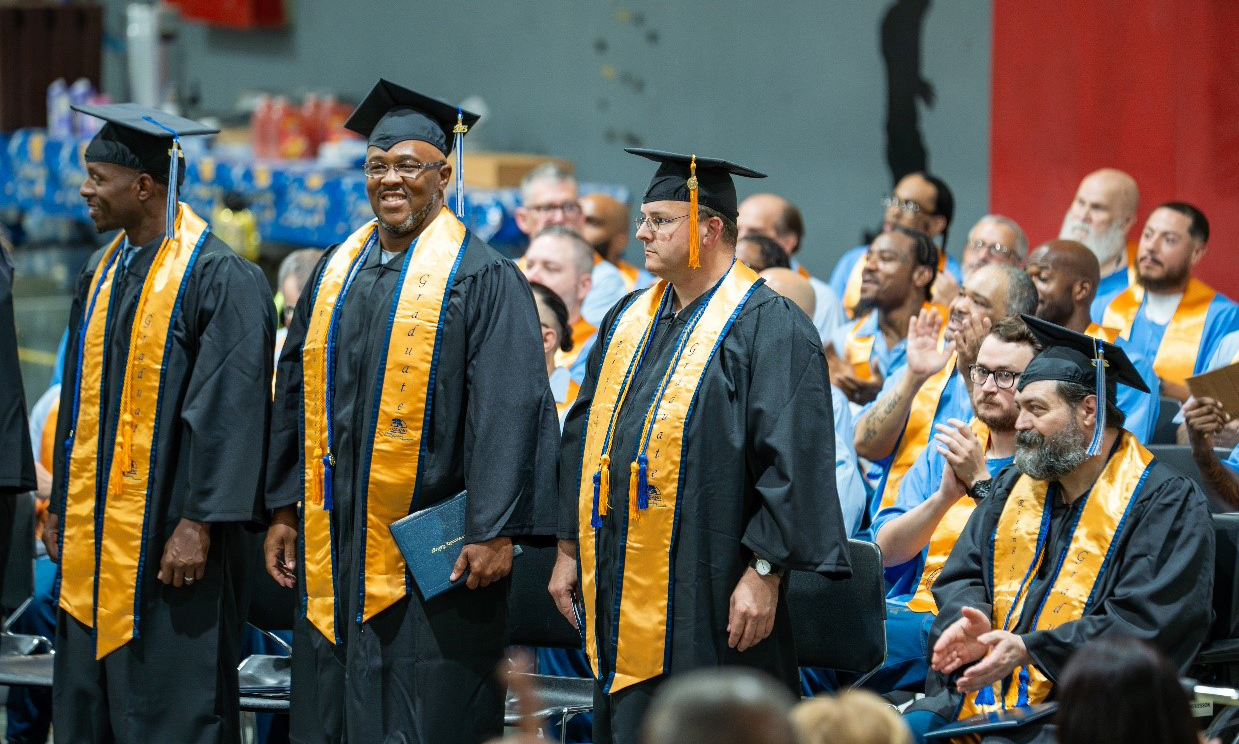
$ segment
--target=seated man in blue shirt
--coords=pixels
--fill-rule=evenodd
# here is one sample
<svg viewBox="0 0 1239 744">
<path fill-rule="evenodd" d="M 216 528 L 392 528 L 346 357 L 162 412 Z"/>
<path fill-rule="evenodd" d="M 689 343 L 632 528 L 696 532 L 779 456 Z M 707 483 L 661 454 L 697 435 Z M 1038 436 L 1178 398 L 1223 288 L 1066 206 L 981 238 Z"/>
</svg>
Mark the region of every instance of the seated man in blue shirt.
<svg viewBox="0 0 1239 744">
<path fill-rule="evenodd" d="M 937 425 L 933 444 L 923 450 L 902 481 L 895 504 L 878 512 L 873 529 L 882 552 L 888 589 L 887 610 L 887 661 L 867 685 L 880 691 L 921 688 L 927 672 L 928 632 L 938 609 L 929 590 L 978 501 L 984 498 L 991 479 L 1012 462 L 1015 450 L 1015 423 L 1018 413 L 1014 398 L 1017 379 L 1039 348 L 1035 337 L 1017 316 L 998 320 L 983 341 L 969 372 L 973 385 L 970 395 L 975 414 L 971 423 L 954 418 Z"/>
</svg>

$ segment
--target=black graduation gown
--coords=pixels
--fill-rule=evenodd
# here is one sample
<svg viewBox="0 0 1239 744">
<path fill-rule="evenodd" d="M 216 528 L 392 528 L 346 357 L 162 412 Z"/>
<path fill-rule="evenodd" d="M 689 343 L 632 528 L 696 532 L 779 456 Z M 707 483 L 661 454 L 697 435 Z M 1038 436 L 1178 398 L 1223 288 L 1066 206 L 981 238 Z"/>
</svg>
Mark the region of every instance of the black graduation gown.
<svg viewBox="0 0 1239 744">
<path fill-rule="evenodd" d="M 1214 535 L 1206 497 L 1196 485 L 1161 462 L 1155 461 L 1133 504 L 1110 565 L 1103 576 L 1094 603 L 1081 618 L 1053 629 L 1028 632 L 1036 613 L 1024 612 L 1014 632 L 1020 633 L 1035 665 L 1053 682 L 1059 678 L 1071 654 L 1092 639 L 1112 633 L 1137 637 L 1161 649 L 1184 671 L 1191 663 L 1206 637 L 1212 618 Z M 992 557 L 991 540 L 1004 504 L 1021 471 L 1010 465 L 997 478 L 993 495 L 978 506 L 958 540 L 932 589 L 940 611 L 930 633 L 930 649 L 945 629 L 959 618 L 965 604 L 992 615 Z M 1086 501 L 1082 497 L 1068 506 L 1053 483 L 1048 496 L 1053 504 L 1045 555 L 1058 557 L 1070 542 L 1070 523 Z M 927 680 L 927 697 L 913 705 L 913 709 L 930 710 L 952 720 L 963 697 L 953 687 L 960 670 L 950 677 L 931 671 Z M 1039 606 L 1051 587 L 1054 560 L 1044 560 L 1029 587 L 1028 607 Z M 1029 724 L 1010 737 L 1016 741 L 1031 740 L 1045 724 Z"/>
<path fill-rule="evenodd" d="M 211 235 L 202 247 L 186 285 L 166 361 L 159 418 L 158 456 L 152 472 L 149 502 L 149 536 L 139 580 L 140 613 L 139 636 L 96 663 L 93 631 L 60 610 L 57 622 L 53 724 L 57 742 L 162 742 L 211 743 L 240 741 L 236 667 L 240 660 L 239 638 L 244 618 L 238 589 L 251 553 L 242 527 L 260 515 L 270 395 L 275 315 L 268 284 L 258 267 L 236 255 L 228 245 Z M 112 299 L 112 326 L 108 333 L 102 423 L 109 445 L 114 440 L 130 332 L 142 286 L 161 240 L 139 248 L 126 271 L 117 262 Z M 204 577 L 191 587 L 166 586 L 156 579 L 165 544 L 181 517 L 214 523 Z M 91 256 L 79 279 L 71 314 L 56 441 L 64 442 L 70 427 L 78 372 L 76 351 L 86 296 L 103 251 Z M 51 510 L 63 519 L 67 482 L 63 447 L 57 447 Z"/>
<path fill-rule="evenodd" d="M 676 545 L 674 549 L 669 673 L 726 664 L 759 667 L 797 689 L 798 674 L 784 582 L 771 636 L 741 654 L 728 646 L 727 626 L 731 594 L 754 553 L 780 566 L 843 577 L 851 574 L 834 473 L 834 432 L 828 371 L 816 332 L 803 312 L 765 286 L 759 286 L 745 304 L 704 373 L 685 435 Z M 673 354 L 676 339 L 704 295 L 676 314 L 667 306 L 617 419 L 611 452 L 612 506 L 597 533 L 597 597 L 615 596 L 629 475 L 647 410 Z M 566 418 L 561 449 L 559 537 L 577 538 L 580 473 L 588 409 L 598 381 L 607 335 L 621 312 L 639 292 L 618 303 L 604 319 L 576 402 Z M 604 680 L 615 662 L 607 641 L 612 623 L 612 601 L 600 601 L 592 624 L 600 630 L 600 674 Z"/>
<path fill-rule="evenodd" d="M 426 602 L 415 592 L 365 623 L 357 622 L 362 541 L 356 539 L 363 515 L 355 497 L 369 475 L 358 466 L 374 434 L 370 425 L 377 371 L 387 344 L 387 319 L 405 253 L 384 262 L 376 245 L 359 271 L 340 312 L 335 380 L 334 506 L 331 517 L 337 557 L 336 622 L 342 642 L 334 646 L 301 616 L 295 633 L 291 735 L 296 742 L 479 742 L 502 733 L 503 690 L 493 673 L 506 648 L 508 579 L 477 590 L 455 589 Z M 554 483 L 557 416 L 546 373 L 536 310 L 528 285 L 513 263 L 473 236 L 464 250 L 442 319 L 439 357 L 418 508 L 427 507 L 468 489 L 466 543 L 499 536 L 552 535 L 555 528 Z M 302 500 L 301 406 L 303 391 L 301 355 L 315 285 L 334 249 L 326 251 L 301 295 L 279 363 L 266 505 L 272 509 Z"/>
<path fill-rule="evenodd" d="M 0 246 L 0 537 L 5 543 L 0 549 L 0 588 L 2 588 L 9 551 L 7 544 L 12 531 L 15 503 L 13 496 L 36 489 L 36 481 L 23 384 L 18 356 L 12 297 L 13 267 L 5 250 Z"/>
<path fill-rule="evenodd" d="M 14 270 L 5 249 L 0 248 L 0 499 L 16 494 L 36 490 L 36 479 L 17 344 L 12 293 Z"/>
</svg>

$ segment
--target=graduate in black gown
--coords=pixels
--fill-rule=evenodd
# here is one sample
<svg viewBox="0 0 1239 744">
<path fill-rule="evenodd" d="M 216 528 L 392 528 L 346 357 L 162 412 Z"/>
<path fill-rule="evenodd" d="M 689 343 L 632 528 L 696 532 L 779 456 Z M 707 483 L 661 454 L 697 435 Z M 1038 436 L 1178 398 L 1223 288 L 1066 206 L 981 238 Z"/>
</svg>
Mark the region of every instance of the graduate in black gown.
<svg viewBox="0 0 1239 744">
<path fill-rule="evenodd" d="M 130 104 L 80 108 L 108 122 L 84 152 L 88 175 L 80 190 L 98 230 L 123 232 L 86 262 L 73 300 L 58 420 L 53 490 L 44 540 L 53 559 L 59 561 L 53 726 L 57 742 L 185 742 L 209 744 L 240 741 L 237 672 L 247 551 L 243 526 L 260 517 L 275 320 L 270 288 L 260 270 L 214 236 L 189 207 L 175 200 L 184 160 L 174 135 L 215 131 L 194 122 Z"/>
<path fill-rule="evenodd" d="M 1206 497 L 1197 485 L 1154 458 L 1123 426 L 1123 414 L 1115 407 L 1116 383 L 1147 390 L 1129 359 L 1120 348 L 1026 315 L 1022 317 L 1045 347 L 1019 378 L 1016 461 L 992 480 L 932 589 L 940 610 L 931 632 L 931 668 L 926 696 L 905 713 L 917 739 L 949 722 L 982 712 L 1054 700 L 1056 685 L 1072 652 L 1098 636 L 1132 635 L 1158 647 L 1185 671 L 1205 639 L 1211 620 L 1214 538 Z M 1045 720 L 982 738 L 987 742 L 1054 741 Z"/>
<path fill-rule="evenodd" d="M 478 117 L 381 80 L 347 124 L 368 138 L 367 189 L 377 219 L 325 253 L 301 295 L 278 366 L 267 503 L 274 512 L 267 539 L 268 571 L 288 587 L 295 581 L 304 600 L 294 636 L 291 737 L 294 742 L 479 742 L 502 734 L 504 691 L 494 674 L 506 647 L 509 580 L 514 540 L 554 533 L 555 446 L 559 427 L 543 359 L 539 321 L 531 291 L 515 265 L 469 232 L 444 205 L 444 191 L 455 170 L 448 161 L 456 126 L 467 127 Z M 425 600 L 386 531 L 390 521 L 452 497 L 467 489 L 466 529 L 457 569 L 468 567 L 467 584 Z M 323 446 L 331 470 L 306 455 L 306 430 L 314 434 L 328 417 L 334 427 Z M 435 338 L 436 350 L 427 365 L 391 366 L 392 358 L 417 353 L 416 342 Z M 309 361 L 325 339 L 335 338 L 326 363 Z M 405 450 L 385 449 L 397 431 Z M 332 413 L 324 415 L 319 403 L 329 396 Z"/>
<path fill-rule="evenodd" d="M 16 338 L 12 293 L 14 270 L 5 246 L 0 245 L 0 380 L 5 381 L 0 387 L 0 537 L 6 544 L 12 531 L 15 495 L 35 490 L 36 480 Z M 0 549 L 0 588 L 2 588 L 8 554 L 8 548 Z"/>
<path fill-rule="evenodd" d="M 732 175 L 759 177 L 758 173 L 723 161 L 642 150 L 629 151 L 661 163 L 644 199 L 637 235 L 645 246 L 647 268 L 663 281 L 626 297 L 604 318 L 576 404 L 567 416 L 561 448 L 559 554 L 550 589 L 562 613 L 572 622 L 583 605 L 586 643 L 596 677 L 594 742 L 633 742 L 655 686 L 668 674 L 701 667 L 744 665 L 760 668 L 797 689 L 797 666 L 783 576 L 790 568 L 843 577 L 850 573 L 834 474 L 833 423 L 828 368 L 810 318 L 734 259 L 736 196 Z"/>
</svg>

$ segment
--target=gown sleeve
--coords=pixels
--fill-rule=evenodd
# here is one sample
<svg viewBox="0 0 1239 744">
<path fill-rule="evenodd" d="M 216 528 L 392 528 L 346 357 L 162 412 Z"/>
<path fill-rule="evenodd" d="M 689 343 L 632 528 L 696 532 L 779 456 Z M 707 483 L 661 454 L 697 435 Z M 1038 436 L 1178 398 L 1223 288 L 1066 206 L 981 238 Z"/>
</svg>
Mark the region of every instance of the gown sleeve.
<svg viewBox="0 0 1239 744">
<path fill-rule="evenodd" d="M 25 399 L 18 354 L 12 294 L 13 269 L 3 248 L 0 248 L 0 378 L 6 382 L 0 388 L 0 497 L 35 490 L 36 482 L 33 455 L 27 418 Z"/>
<path fill-rule="evenodd" d="M 749 550 L 779 566 L 843 577 L 850 575 L 845 532 L 836 486 L 832 403 L 827 364 L 811 321 L 781 297 L 770 299 L 752 311 L 756 316 L 752 334 L 747 417 L 747 469 L 760 501 L 744 529 L 742 542 Z"/>
<path fill-rule="evenodd" d="M 555 530 L 555 442 L 559 431 L 557 413 L 549 385 L 536 308 L 529 286 L 513 263 L 502 259 L 476 273 L 466 294 L 465 313 L 468 337 L 465 389 L 467 412 L 464 427 L 464 478 L 469 495 L 466 519 L 465 542 L 475 543 L 499 536 L 551 535 Z"/>
<path fill-rule="evenodd" d="M 303 499 L 302 473 L 304 469 L 302 461 L 301 405 L 303 393 L 302 349 L 312 309 L 314 290 L 332 252 L 329 248 L 320 259 L 299 296 L 277 364 L 268 451 L 265 496 L 265 508 L 272 510 L 297 503 Z"/>
<path fill-rule="evenodd" d="M 1117 582 L 1098 608 L 1088 610 L 1086 616 L 1051 629 L 1023 634 L 1024 643 L 1035 664 L 1052 680 L 1058 679 L 1071 653 L 1091 640 L 1105 634 L 1121 634 L 1142 639 L 1165 651 L 1182 670 L 1191 662 L 1205 638 L 1211 620 L 1214 555 L 1214 533 L 1205 497 L 1189 480 L 1173 475 L 1154 487 L 1144 502 L 1142 513 L 1129 515 L 1128 536 L 1122 543 L 1122 555 L 1110 557 L 1110 571 L 1117 571 Z"/>
<path fill-rule="evenodd" d="M 181 451 L 188 454 L 189 491 L 184 498 L 181 517 L 208 522 L 247 521 L 254 518 L 261 502 L 270 409 L 275 312 L 267 282 L 257 267 L 230 252 L 215 254 L 194 273 L 198 287 L 197 302 L 186 306 L 188 326 L 195 335 L 197 348 L 181 412 L 187 444 Z"/>
</svg>

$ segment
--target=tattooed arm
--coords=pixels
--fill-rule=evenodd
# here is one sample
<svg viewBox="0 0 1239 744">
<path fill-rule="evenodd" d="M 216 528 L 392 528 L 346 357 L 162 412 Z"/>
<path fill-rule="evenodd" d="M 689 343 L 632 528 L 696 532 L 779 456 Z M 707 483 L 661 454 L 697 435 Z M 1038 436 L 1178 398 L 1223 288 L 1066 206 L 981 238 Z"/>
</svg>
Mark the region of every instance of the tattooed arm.
<svg viewBox="0 0 1239 744">
<path fill-rule="evenodd" d="M 856 425 L 854 443 L 857 455 L 870 460 L 881 460 L 893 451 L 907 419 L 916 394 L 924 383 L 947 364 L 954 349 L 954 341 L 950 342 L 941 350 L 936 347 L 942 320 L 936 312 L 925 310 L 910 320 L 907 347 L 907 364 L 902 375 L 859 418 Z"/>
</svg>

